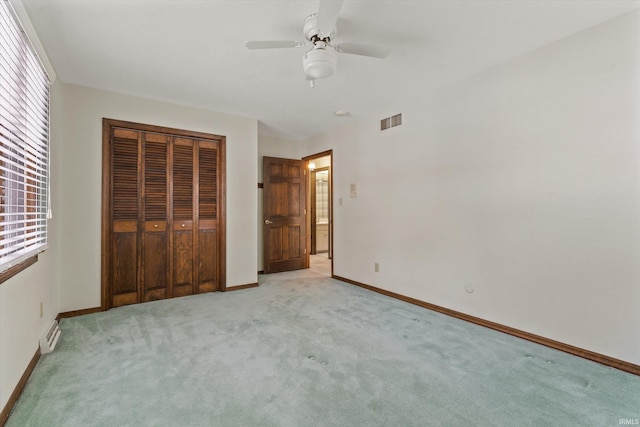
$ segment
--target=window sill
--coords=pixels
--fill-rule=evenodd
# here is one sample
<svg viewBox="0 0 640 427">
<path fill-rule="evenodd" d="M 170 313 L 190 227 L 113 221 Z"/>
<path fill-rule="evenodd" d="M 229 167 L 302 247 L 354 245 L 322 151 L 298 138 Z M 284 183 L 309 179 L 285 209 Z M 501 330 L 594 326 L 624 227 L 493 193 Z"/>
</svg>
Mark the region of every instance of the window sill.
<svg viewBox="0 0 640 427">
<path fill-rule="evenodd" d="M 38 255 L 35 255 L 16 265 L 1 273 L 0 274 L 0 284 L 8 280 L 20 272 L 24 270 L 38 261 Z"/>
</svg>

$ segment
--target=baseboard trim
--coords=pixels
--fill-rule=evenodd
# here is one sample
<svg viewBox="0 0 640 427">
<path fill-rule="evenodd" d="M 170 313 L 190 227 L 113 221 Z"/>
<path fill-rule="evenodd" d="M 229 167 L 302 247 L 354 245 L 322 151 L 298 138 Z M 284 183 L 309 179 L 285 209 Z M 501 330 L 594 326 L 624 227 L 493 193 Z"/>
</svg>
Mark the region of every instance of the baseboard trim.
<svg viewBox="0 0 640 427">
<path fill-rule="evenodd" d="M 558 350 L 627 372 L 640 376 L 640 365 L 635 364 L 614 358 L 577 347 L 514 328 L 480 318 L 440 306 L 369 285 L 339 276 L 333 275 L 332 278 L 360 287 L 394 298 L 453 317 L 463 320 L 520 338 Z"/>
<path fill-rule="evenodd" d="M 244 290 L 242 289 L 254 288 L 259 286 L 260 285 L 256 282 L 257 283 L 253 283 L 242 285 L 227 287 L 225 290 L 226 292 L 231 291 Z"/>
<path fill-rule="evenodd" d="M 2 427 L 5 425 L 14 406 L 17 402 L 28 380 L 39 360 L 41 355 L 39 347 L 30 362 L 26 368 L 24 372 L 10 397 L 5 406 L 0 413 L 0 427 Z"/>
<path fill-rule="evenodd" d="M 41 356 L 40 348 L 38 348 L 34 356 L 31 360 L 17 385 L 16 386 L 7 403 L 0 413 L 0 427 L 3 427 L 7 422 L 9 415 L 15 404 L 18 400 L 28 380 Z M 101 307 L 92 308 L 59 313 L 56 317 L 56 321 L 60 321 L 61 319 L 95 313 L 103 311 Z"/>
<path fill-rule="evenodd" d="M 95 308 L 91 308 L 71 311 L 61 313 L 60 312 L 56 318 L 57 322 L 64 318 L 68 318 L 73 317 L 89 314 L 91 314 L 103 311 L 101 307 L 93 307 Z"/>
</svg>

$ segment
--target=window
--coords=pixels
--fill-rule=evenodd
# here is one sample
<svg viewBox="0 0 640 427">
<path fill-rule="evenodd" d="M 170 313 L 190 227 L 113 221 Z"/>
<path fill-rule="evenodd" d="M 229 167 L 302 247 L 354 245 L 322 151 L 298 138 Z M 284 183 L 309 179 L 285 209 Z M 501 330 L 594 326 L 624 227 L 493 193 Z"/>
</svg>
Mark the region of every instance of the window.
<svg viewBox="0 0 640 427">
<path fill-rule="evenodd" d="M 49 79 L 33 49 L 13 15 L 7 0 L 0 0 L 0 281 L 13 271 L 18 271 L 25 265 L 29 265 L 37 254 L 45 249 L 47 244 L 48 191 L 49 177 Z"/>
</svg>

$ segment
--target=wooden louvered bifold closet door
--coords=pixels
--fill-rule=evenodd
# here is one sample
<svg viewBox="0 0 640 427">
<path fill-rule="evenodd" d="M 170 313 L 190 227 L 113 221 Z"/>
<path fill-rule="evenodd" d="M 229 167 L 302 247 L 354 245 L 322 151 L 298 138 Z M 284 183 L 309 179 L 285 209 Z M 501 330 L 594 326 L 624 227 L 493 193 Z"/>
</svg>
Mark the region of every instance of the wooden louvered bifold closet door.
<svg viewBox="0 0 640 427">
<path fill-rule="evenodd" d="M 138 166 L 139 153 L 140 149 L 139 132 L 121 129 L 115 129 L 112 136 L 112 185 L 111 204 L 112 208 L 110 268 L 112 287 L 113 307 L 138 302 L 139 243 L 138 227 L 140 196 L 138 183 L 140 172 Z"/>
<path fill-rule="evenodd" d="M 198 179 L 197 193 L 198 197 L 198 208 L 197 243 L 196 248 L 197 258 L 198 290 L 203 293 L 219 289 L 219 276 L 217 268 L 218 263 L 209 262 L 210 259 L 218 259 L 218 234 L 217 201 L 218 189 L 217 182 L 218 166 L 217 144 L 209 141 L 200 141 L 197 161 Z"/>
<path fill-rule="evenodd" d="M 215 291 L 219 286 L 217 270 L 217 264 L 209 261 L 217 258 L 217 149 L 217 144 L 213 142 L 183 138 L 176 138 L 173 145 L 173 258 L 173 279 L 174 295 L 186 295 L 192 293 Z"/>
<path fill-rule="evenodd" d="M 193 165 L 194 149 L 192 140 L 178 137 L 173 144 L 173 234 L 173 280 L 175 293 L 180 296 L 192 294 L 194 290 L 194 270 L 193 266 L 194 260 L 193 205 Z"/>
<path fill-rule="evenodd" d="M 111 174 L 111 208 L 109 268 L 111 288 L 111 307 L 218 290 L 220 286 L 219 257 L 220 249 L 218 207 L 220 192 L 219 142 L 152 132 L 115 128 L 110 136 Z"/>
<path fill-rule="evenodd" d="M 168 154 L 169 136 L 160 134 L 143 133 L 143 189 L 144 216 L 142 230 L 142 269 L 143 273 L 140 287 L 142 291 L 141 300 L 148 301 L 166 298 L 170 296 L 168 275 L 168 234 L 167 229 L 168 217 L 167 212 L 168 178 Z"/>
</svg>

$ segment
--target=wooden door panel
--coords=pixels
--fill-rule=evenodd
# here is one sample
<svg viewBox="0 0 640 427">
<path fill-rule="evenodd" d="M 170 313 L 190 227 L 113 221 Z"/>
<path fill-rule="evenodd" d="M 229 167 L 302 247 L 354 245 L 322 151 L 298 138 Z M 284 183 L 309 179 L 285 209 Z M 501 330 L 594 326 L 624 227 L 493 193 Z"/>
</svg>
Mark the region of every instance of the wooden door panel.
<svg viewBox="0 0 640 427">
<path fill-rule="evenodd" d="M 302 182 L 279 182 L 279 179 L 273 179 L 268 186 L 264 186 L 263 191 L 269 191 L 265 193 L 265 198 L 268 202 L 267 210 L 272 217 L 287 217 L 294 218 L 299 217 L 303 214 L 304 204 L 300 204 L 304 197 L 304 187 Z M 297 181 L 303 181 L 299 179 Z"/>
<path fill-rule="evenodd" d="M 168 297 L 168 289 L 167 272 L 168 268 L 167 251 L 167 233 L 164 231 L 155 232 L 151 231 L 145 233 L 144 239 L 143 256 L 143 269 L 144 273 L 143 282 L 143 300 L 147 301 L 166 298 Z"/>
<path fill-rule="evenodd" d="M 288 203 L 286 203 L 287 211 L 287 217 L 298 218 L 303 214 L 304 204 L 300 202 L 304 199 L 302 195 L 302 185 L 300 182 L 288 183 L 287 193 L 288 197 Z"/>
<path fill-rule="evenodd" d="M 138 220 L 140 204 L 138 159 L 140 147 L 140 133 L 135 131 L 114 128 L 110 150 L 113 161 L 113 174 L 111 190 L 111 221 L 112 226 L 111 243 L 111 269 L 110 274 L 112 290 L 112 306 L 119 306 L 136 303 L 139 298 L 138 290 L 139 272 L 139 245 Z"/>
<path fill-rule="evenodd" d="M 198 217 L 200 221 L 207 220 L 217 220 L 218 174 L 218 153 L 217 144 L 211 142 L 199 141 L 198 166 L 198 204 L 199 208 Z"/>
<path fill-rule="evenodd" d="M 302 239 L 301 226 L 288 226 L 287 229 L 288 244 L 286 248 L 286 253 L 287 259 L 292 260 L 296 260 L 301 259 L 303 255 L 302 250 L 301 243 Z"/>
<path fill-rule="evenodd" d="M 271 262 L 275 262 L 291 260 L 297 260 L 304 256 L 303 249 L 300 245 L 301 237 L 301 226 L 275 226 L 269 227 L 269 242 L 271 250 L 269 253 L 269 259 Z"/>
<path fill-rule="evenodd" d="M 198 287 L 197 292 L 209 292 L 218 290 L 219 286 L 218 281 L 217 263 L 213 261 L 217 260 L 217 230 L 213 229 L 199 230 L 198 237 Z"/>
<path fill-rule="evenodd" d="M 276 182 L 273 178 L 268 186 L 265 182 L 263 186 L 263 191 L 265 215 L 267 211 L 270 216 L 286 216 L 285 209 L 288 207 L 282 201 L 287 192 L 287 183 Z"/>
<path fill-rule="evenodd" d="M 174 274 L 173 281 L 173 292 L 174 296 L 181 296 L 193 294 L 193 237 L 191 229 L 186 231 L 175 231 L 173 237 L 173 270 Z"/>
<path fill-rule="evenodd" d="M 135 232 L 119 232 L 112 235 L 112 256 L 111 271 L 113 295 L 113 306 L 118 306 L 130 304 L 137 302 L 138 298 L 138 267 L 137 240 L 139 235 Z"/>
<path fill-rule="evenodd" d="M 187 145 L 188 140 L 181 138 L 176 138 L 173 149 L 173 173 L 172 177 L 173 193 L 173 220 L 192 220 L 193 216 L 193 172 L 194 167 L 193 160 L 193 144 Z"/>
<path fill-rule="evenodd" d="M 174 296 L 182 296 L 194 294 L 193 254 L 194 250 L 193 227 L 193 217 L 194 187 L 193 183 L 194 175 L 194 149 L 193 140 L 185 138 L 175 138 L 173 147 L 172 170 L 173 199 L 172 203 L 173 213 L 173 273 L 172 288 Z"/>
<path fill-rule="evenodd" d="M 137 220 L 139 212 L 139 201 L 138 176 L 139 133 L 120 129 L 115 129 L 111 149 L 113 161 L 111 205 L 112 206 L 111 215 L 112 221 L 125 220 Z"/>
<path fill-rule="evenodd" d="M 284 260 L 284 226 L 272 226 L 267 228 L 265 245 L 269 250 L 264 254 L 266 255 L 265 260 L 270 263 Z"/>
<path fill-rule="evenodd" d="M 168 137 L 164 135 L 149 134 L 145 134 L 144 161 L 144 212 L 146 221 L 155 220 L 167 220 L 167 195 L 168 191 L 167 186 L 167 169 Z"/>
<path fill-rule="evenodd" d="M 302 176 L 301 169 L 302 171 L 304 167 L 304 163 L 301 168 L 300 165 L 296 164 L 297 165 L 288 165 L 288 172 L 287 176 L 293 178 L 301 178 Z"/>
<path fill-rule="evenodd" d="M 143 154 L 143 181 L 144 229 L 142 251 L 142 267 L 143 271 L 141 284 L 142 292 L 142 301 L 148 301 L 166 298 L 170 297 L 168 274 L 169 263 L 168 258 L 168 236 L 167 229 L 168 207 L 168 150 L 169 138 L 166 134 L 144 133 L 143 138 L 144 143 Z"/>
<path fill-rule="evenodd" d="M 306 191 L 306 175 L 305 162 L 300 160 L 263 157 L 263 183 L 263 215 L 264 223 L 263 227 L 264 245 L 264 272 L 269 273 L 306 268 L 306 223 L 305 219 Z"/>
<path fill-rule="evenodd" d="M 219 290 L 218 251 L 218 223 L 217 219 L 218 175 L 218 143 L 200 140 L 197 144 L 198 148 L 196 159 L 198 173 L 196 186 L 198 202 L 198 210 L 197 215 L 198 227 L 194 249 L 196 292 L 200 293 Z"/>
</svg>

